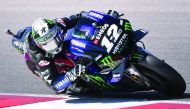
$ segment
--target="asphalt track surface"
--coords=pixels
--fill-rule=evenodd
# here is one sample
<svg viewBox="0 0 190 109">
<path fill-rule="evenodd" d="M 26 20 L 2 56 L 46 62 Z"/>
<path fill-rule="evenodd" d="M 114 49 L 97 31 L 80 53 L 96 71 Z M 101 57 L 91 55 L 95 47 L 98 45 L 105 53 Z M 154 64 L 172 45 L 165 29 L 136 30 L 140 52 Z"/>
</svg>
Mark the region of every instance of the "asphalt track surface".
<svg viewBox="0 0 190 109">
<path fill-rule="evenodd" d="M 187 86 L 186 92 L 183 97 L 176 100 L 190 101 L 190 69 L 189 71 L 190 63 L 190 0 L 162 0 L 164 1 L 156 0 L 97 0 L 52 0 L 54 1 L 46 0 L 1 0 L 0 7 L 0 93 L 8 93 L 31 94 L 40 94 L 55 95 L 52 91 L 44 85 L 42 81 L 34 76 L 27 68 L 24 61 L 23 56 L 16 51 L 11 45 L 11 37 L 5 34 L 6 29 L 10 29 L 15 31 L 26 26 L 30 26 L 35 19 L 40 18 L 57 18 L 77 13 L 81 11 L 97 10 L 105 12 L 110 9 L 113 9 L 125 14 L 124 18 L 129 19 L 132 24 L 133 29 L 139 29 L 143 28 L 149 31 L 149 34 L 142 40 L 145 44 L 148 51 L 149 51 L 159 58 L 164 60 L 173 67 L 182 75 L 186 82 Z M 133 101 L 140 100 L 140 101 L 147 100 L 165 100 L 171 98 L 166 98 L 154 92 L 146 93 L 142 92 L 140 93 L 130 94 L 111 96 L 112 100 L 109 101 L 110 96 L 101 96 L 97 98 L 92 96 L 88 99 L 81 98 L 81 101 L 78 103 L 93 102 L 119 102 L 125 100 Z M 79 102 L 77 101 L 71 101 L 74 102 Z"/>
</svg>

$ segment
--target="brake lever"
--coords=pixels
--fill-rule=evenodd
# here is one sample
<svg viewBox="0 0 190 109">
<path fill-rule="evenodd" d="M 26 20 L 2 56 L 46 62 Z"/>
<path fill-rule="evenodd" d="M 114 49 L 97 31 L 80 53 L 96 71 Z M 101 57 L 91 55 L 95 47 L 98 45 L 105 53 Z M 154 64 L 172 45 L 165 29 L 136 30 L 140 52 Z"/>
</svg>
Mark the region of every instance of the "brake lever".
<svg viewBox="0 0 190 109">
<path fill-rule="evenodd" d="M 122 14 L 119 15 L 119 17 L 124 16 L 123 12 Z"/>
<path fill-rule="evenodd" d="M 12 31 L 8 29 L 6 32 L 6 34 L 10 35 L 14 37 L 18 36 L 14 33 L 12 32 L 10 32 Z"/>
</svg>

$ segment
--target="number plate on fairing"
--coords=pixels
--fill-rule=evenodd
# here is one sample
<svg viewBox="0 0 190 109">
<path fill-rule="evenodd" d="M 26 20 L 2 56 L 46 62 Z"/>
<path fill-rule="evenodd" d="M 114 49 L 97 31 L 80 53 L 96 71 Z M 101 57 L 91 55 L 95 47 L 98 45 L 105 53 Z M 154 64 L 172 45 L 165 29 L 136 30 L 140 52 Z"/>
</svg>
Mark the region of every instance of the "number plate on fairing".
<svg viewBox="0 0 190 109">
<path fill-rule="evenodd" d="M 109 54 L 114 54 L 121 53 L 123 50 L 127 45 L 128 40 L 128 36 L 127 32 L 123 29 L 121 25 L 114 24 L 110 24 L 110 25 L 106 23 L 104 23 L 103 26 L 101 26 L 100 30 L 97 32 L 93 40 L 94 43 L 97 44 L 101 45 L 107 52 Z"/>
</svg>

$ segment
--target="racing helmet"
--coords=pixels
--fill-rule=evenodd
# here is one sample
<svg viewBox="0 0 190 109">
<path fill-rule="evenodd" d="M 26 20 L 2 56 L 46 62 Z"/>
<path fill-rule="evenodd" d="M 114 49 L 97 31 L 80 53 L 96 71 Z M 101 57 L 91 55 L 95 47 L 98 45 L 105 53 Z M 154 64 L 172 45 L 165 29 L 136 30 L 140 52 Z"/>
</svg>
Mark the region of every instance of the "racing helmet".
<svg viewBox="0 0 190 109">
<path fill-rule="evenodd" d="M 37 46 L 42 49 L 49 53 L 55 54 L 59 53 L 62 49 L 63 39 L 64 41 L 63 35 L 63 31 L 59 26 L 55 24 L 53 20 L 38 18 L 40 19 L 35 20 L 33 24 L 32 25 L 32 37 Z"/>
</svg>

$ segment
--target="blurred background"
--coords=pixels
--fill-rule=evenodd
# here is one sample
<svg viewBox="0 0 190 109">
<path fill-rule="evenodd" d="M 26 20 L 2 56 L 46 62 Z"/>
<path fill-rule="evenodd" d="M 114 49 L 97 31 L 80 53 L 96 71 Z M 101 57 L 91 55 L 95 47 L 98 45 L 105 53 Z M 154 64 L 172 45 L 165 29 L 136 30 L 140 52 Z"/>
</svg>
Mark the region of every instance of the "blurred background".
<svg viewBox="0 0 190 109">
<path fill-rule="evenodd" d="M 50 89 L 45 86 L 42 81 L 33 75 L 27 68 L 24 61 L 23 56 L 14 49 L 11 44 L 11 37 L 5 34 L 6 29 L 10 29 L 16 32 L 17 30 L 27 26 L 30 26 L 35 19 L 40 18 L 48 18 L 52 19 L 67 16 L 78 13 L 82 11 L 86 11 L 95 10 L 99 11 L 106 12 L 110 9 L 116 10 L 121 13 L 126 14 L 122 17 L 127 19 L 131 22 L 133 29 L 144 29 L 149 31 L 149 33 L 143 40 L 148 50 L 159 58 L 164 60 L 178 71 L 184 78 L 187 84 L 187 88 L 186 93 L 190 93 L 190 69 L 189 71 L 190 63 L 190 1 L 188 0 L 146 0 L 79 0 L 15 0 L 1 0 L 0 7 L 0 93 L 21 93 L 44 94 L 54 94 Z"/>
</svg>

